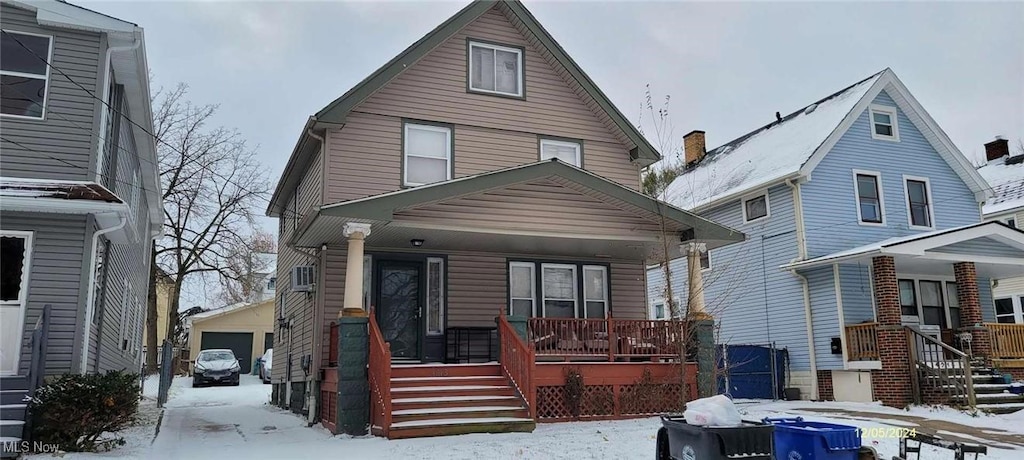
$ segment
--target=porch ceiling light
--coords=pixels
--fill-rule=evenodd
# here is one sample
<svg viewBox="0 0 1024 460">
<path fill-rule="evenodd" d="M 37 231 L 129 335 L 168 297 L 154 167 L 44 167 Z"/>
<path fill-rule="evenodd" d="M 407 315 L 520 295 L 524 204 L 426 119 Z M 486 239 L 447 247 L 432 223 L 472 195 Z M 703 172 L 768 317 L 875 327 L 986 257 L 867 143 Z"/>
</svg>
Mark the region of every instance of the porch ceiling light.
<svg viewBox="0 0 1024 460">
<path fill-rule="evenodd" d="M 415 247 L 420 247 L 424 244 L 424 240 L 422 239 L 414 239 L 410 240 L 411 245 Z"/>
</svg>

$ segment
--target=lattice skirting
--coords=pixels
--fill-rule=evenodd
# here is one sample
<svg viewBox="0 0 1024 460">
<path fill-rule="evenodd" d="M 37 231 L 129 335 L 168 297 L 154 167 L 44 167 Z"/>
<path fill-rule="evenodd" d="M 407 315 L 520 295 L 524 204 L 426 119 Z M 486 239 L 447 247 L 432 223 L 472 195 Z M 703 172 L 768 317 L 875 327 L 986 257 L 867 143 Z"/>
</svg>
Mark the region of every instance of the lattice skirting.
<svg viewBox="0 0 1024 460">
<path fill-rule="evenodd" d="M 595 420 L 639 417 L 681 411 L 684 403 L 683 398 L 684 390 L 682 384 L 650 384 L 639 383 L 616 385 L 585 385 L 578 403 L 572 401 L 565 386 L 537 386 L 537 416 L 539 421 Z"/>
</svg>

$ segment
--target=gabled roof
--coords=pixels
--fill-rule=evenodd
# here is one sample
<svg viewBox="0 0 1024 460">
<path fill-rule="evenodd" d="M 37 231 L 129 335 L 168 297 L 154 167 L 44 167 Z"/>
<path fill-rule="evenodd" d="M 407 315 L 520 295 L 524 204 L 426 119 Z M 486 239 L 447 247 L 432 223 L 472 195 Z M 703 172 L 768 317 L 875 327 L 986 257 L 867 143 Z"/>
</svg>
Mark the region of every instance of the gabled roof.
<svg viewBox="0 0 1024 460">
<path fill-rule="evenodd" d="M 199 322 L 254 308 L 265 306 L 274 302 L 273 298 L 259 302 L 249 303 L 242 302 L 225 306 L 220 308 L 206 311 L 193 315 L 188 318 L 190 322 Z"/>
<path fill-rule="evenodd" d="M 797 110 L 778 121 L 772 122 L 708 152 L 702 161 L 690 167 L 669 186 L 666 193 L 667 201 L 686 209 L 701 210 L 739 198 L 745 194 L 788 180 L 808 176 L 879 93 L 885 90 L 922 133 L 932 146 L 968 186 L 980 201 L 992 192 L 986 183 L 890 69 L 886 69 Z"/>
<path fill-rule="evenodd" d="M 1024 154 L 1011 157 L 1005 157 L 990 161 L 983 166 L 978 168 L 978 171 L 992 187 L 994 194 L 983 206 L 983 214 L 988 215 L 1005 213 L 1024 208 Z"/>
<path fill-rule="evenodd" d="M 745 240 L 744 234 L 684 210 L 675 207 L 574 166 L 553 159 L 438 183 L 381 194 L 364 198 L 321 206 L 320 215 L 386 222 L 392 220 L 396 211 L 401 209 L 544 178 L 556 176 L 585 187 L 644 212 L 663 216 L 674 224 L 692 230 L 691 238 L 708 242 L 709 249 Z"/>
<path fill-rule="evenodd" d="M 341 96 L 326 106 L 309 119 L 286 167 L 268 207 L 268 215 L 278 215 L 284 207 L 278 203 L 296 185 L 312 153 L 307 133 L 311 129 L 326 125 L 344 125 L 347 116 L 353 109 L 462 29 L 498 4 L 502 4 L 531 32 L 558 63 L 563 66 L 576 83 L 607 115 L 612 122 L 634 145 L 630 152 L 631 159 L 644 167 L 659 160 L 661 156 L 639 131 L 619 110 L 526 8 L 519 0 L 475 0 L 400 53 Z"/>
</svg>

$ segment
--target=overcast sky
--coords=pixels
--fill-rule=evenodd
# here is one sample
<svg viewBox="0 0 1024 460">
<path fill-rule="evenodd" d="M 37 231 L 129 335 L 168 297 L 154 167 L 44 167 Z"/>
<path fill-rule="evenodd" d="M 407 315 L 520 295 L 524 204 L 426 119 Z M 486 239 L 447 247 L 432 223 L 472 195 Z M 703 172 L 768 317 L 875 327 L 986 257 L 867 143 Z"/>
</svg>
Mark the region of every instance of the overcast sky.
<svg viewBox="0 0 1024 460">
<path fill-rule="evenodd" d="M 657 96 L 672 95 L 672 120 L 676 137 L 698 128 L 706 131 L 709 149 L 773 120 L 776 110 L 786 114 L 889 66 L 965 154 L 973 160 L 982 156 L 983 144 L 999 134 L 1015 141 L 1024 136 L 1024 2 L 966 3 L 742 3 L 525 1 L 528 8 L 630 120 L 636 122 L 646 83 Z M 80 2 L 84 6 L 140 25 L 146 29 L 147 50 L 156 88 L 187 82 L 194 102 L 222 104 L 217 123 L 237 128 L 249 142 L 259 145 L 260 157 L 277 180 L 306 119 L 466 4 L 438 2 Z"/>
</svg>

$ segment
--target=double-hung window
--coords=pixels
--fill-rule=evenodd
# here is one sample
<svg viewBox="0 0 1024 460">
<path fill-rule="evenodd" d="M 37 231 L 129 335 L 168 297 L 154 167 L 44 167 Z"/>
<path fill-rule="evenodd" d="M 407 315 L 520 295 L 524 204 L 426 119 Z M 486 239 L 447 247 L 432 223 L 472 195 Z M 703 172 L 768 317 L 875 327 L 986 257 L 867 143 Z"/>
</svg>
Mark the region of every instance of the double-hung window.
<svg viewBox="0 0 1024 460">
<path fill-rule="evenodd" d="M 769 217 L 769 201 L 767 192 L 756 196 L 753 196 L 743 200 L 744 222 L 747 223 Z"/>
<path fill-rule="evenodd" d="M 580 318 L 602 319 L 608 316 L 610 309 L 610 293 L 608 267 L 604 265 L 598 265 L 579 263 L 553 263 L 522 261 L 510 261 L 508 265 L 509 306 L 508 311 L 509 315 L 563 318 Z"/>
<path fill-rule="evenodd" d="M 528 262 L 511 262 L 509 265 L 510 289 L 510 306 L 509 313 L 512 315 L 530 317 L 537 315 L 535 306 L 536 290 L 535 264 Z"/>
<path fill-rule="evenodd" d="M 451 127 L 423 124 L 406 123 L 404 127 L 404 145 L 403 186 L 415 186 L 439 182 L 451 179 L 452 141 L 452 132 Z"/>
<path fill-rule="evenodd" d="M 468 72 L 468 87 L 471 92 L 477 92 L 517 97 L 523 97 L 523 49 L 515 47 L 480 42 L 471 40 L 468 44 L 469 59 Z"/>
<path fill-rule="evenodd" d="M 907 206 L 909 223 L 912 228 L 917 228 L 930 229 L 934 227 L 933 220 L 931 194 L 928 179 L 922 178 L 904 176 L 906 187 Z"/>
<path fill-rule="evenodd" d="M 898 281 L 899 293 L 899 297 L 902 315 L 907 316 L 918 317 L 919 313 L 916 301 L 916 289 L 914 280 L 908 279 L 901 279 Z"/>
<path fill-rule="evenodd" d="M 577 286 L 577 266 L 564 264 L 541 264 L 542 278 L 542 301 L 543 316 L 550 317 L 575 318 L 577 314 L 578 291 Z"/>
<path fill-rule="evenodd" d="M 541 139 L 539 156 L 540 160 L 548 160 L 552 158 L 556 158 L 563 162 L 579 167 L 582 165 L 582 150 L 580 142 L 549 139 Z"/>
<path fill-rule="evenodd" d="M 870 121 L 872 138 L 876 139 L 894 141 L 899 141 L 899 135 L 897 121 L 897 112 L 895 108 L 891 107 L 872 105 L 869 109 Z"/>
<path fill-rule="evenodd" d="M 880 181 L 880 174 L 875 172 L 855 171 L 855 187 L 857 202 L 858 219 L 860 223 L 871 224 L 883 224 L 884 220 L 882 191 Z"/>
<path fill-rule="evenodd" d="M 586 318 L 597 319 L 602 319 L 607 316 L 608 306 L 607 269 L 603 266 L 585 265 L 583 268 L 583 290 L 585 305 L 584 313 Z"/>
<path fill-rule="evenodd" d="M 47 97 L 48 78 L 50 73 L 48 64 L 51 60 L 52 38 L 48 36 L 37 35 L 3 30 L 0 39 L 0 55 L 4 56 L 0 64 L 0 81 L 2 88 L 0 95 L 0 114 L 15 117 L 35 119 L 43 119 Z"/>
<path fill-rule="evenodd" d="M 1015 296 L 995 299 L 994 303 L 995 309 L 997 323 L 1020 324 L 1024 323 L 1024 295 Z"/>
</svg>

